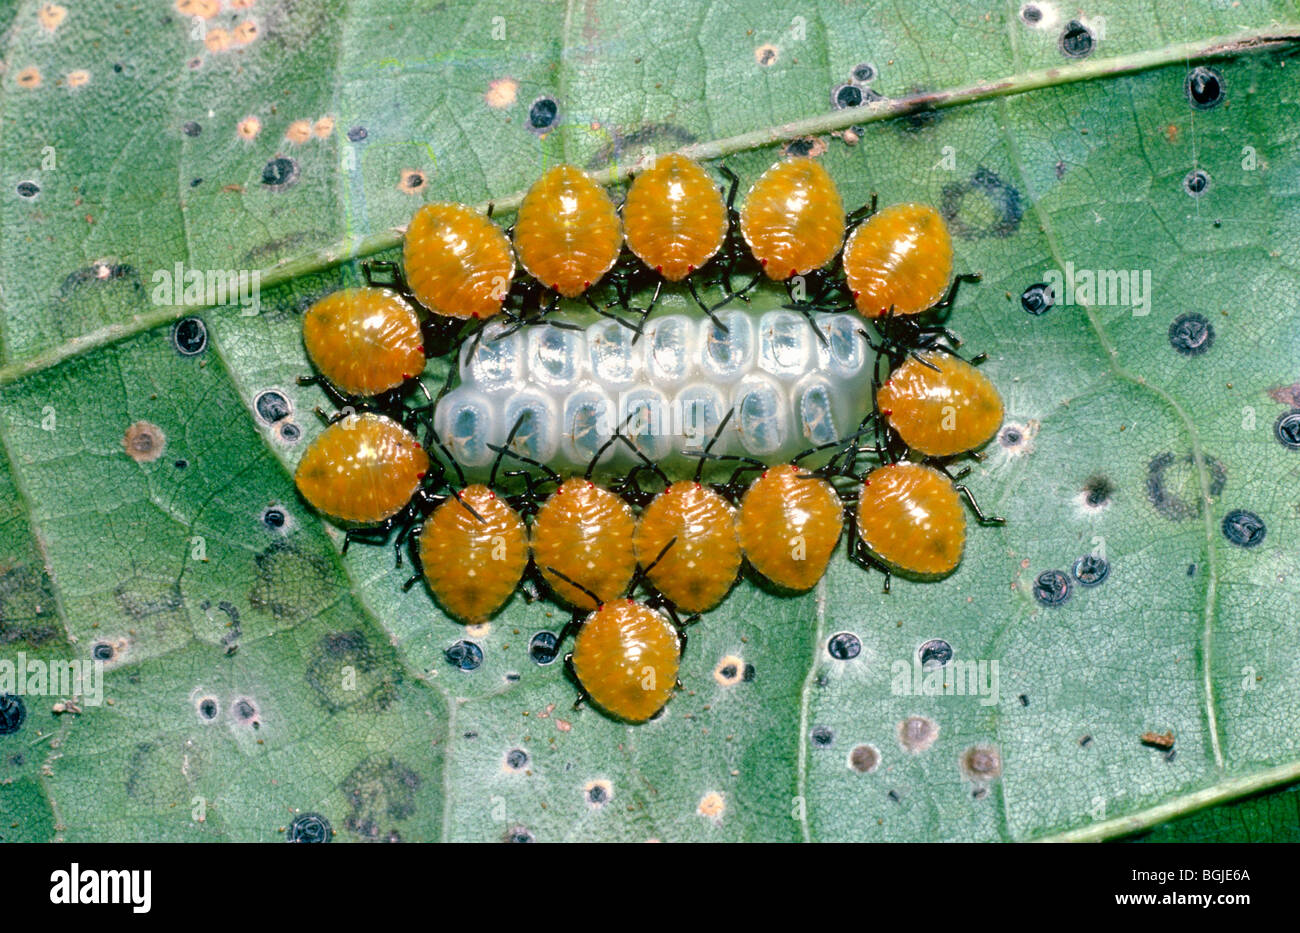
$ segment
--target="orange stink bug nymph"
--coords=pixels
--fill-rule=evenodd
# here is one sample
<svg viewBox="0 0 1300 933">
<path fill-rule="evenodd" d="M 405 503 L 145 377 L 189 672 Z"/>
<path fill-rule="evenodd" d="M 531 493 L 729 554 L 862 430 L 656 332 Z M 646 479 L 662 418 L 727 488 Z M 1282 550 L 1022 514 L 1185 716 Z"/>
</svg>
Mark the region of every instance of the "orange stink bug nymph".
<svg viewBox="0 0 1300 933">
<path fill-rule="evenodd" d="M 844 238 L 846 216 L 838 189 L 825 168 L 813 158 L 797 157 L 776 163 L 760 176 L 749 189 L 739 213 L 740 232 L 765 275 L 774 282 L 786 282 L 796 276 L 803 276 L 827 266 L 839 252 Z"/>
<path fill-rule="evenodd" d="M 491 211 L 485 215 L 466 205 L 454 203 L 428 203 L 417 210 L 407 227 L 403 247 L 404 281 L 414 298 L 433 314 L 460 320 L 489 318 L 501 312 L 514 276 L 514 255 L 505 233 L 490 219 Z"/>
<path fill-rule="evenodd" d="M 834 487 L 823 478 L 792 463 L 770 467 L 756 479 L 742 497 L 737 528 L 741 546 L 750 565 L 763 577 L 786 590 L 802 592 L 814 586 L 824 574 L 843 530 L 843 505 Z"/>
<path fill-rule="evenodd" d="M 311 443 L 295 470 L 295 482 L 303 497 L 317 510 L 348 527 L 343 551 L 354 538 L 378 543 L 386 541 L 392 529 L 409 516 L 412 503 L 429 468 L 429 457 L 419 441 L 407 428 L 387 416 L 369 411 L 338 417 Z"/>
<path fill-rule="evenodd" d="M 413 307 L 392 289 L 374 287 L 344 289 L 328 294 L 311 305 L 303 319 L 303 338 L 305 350 L 320 375 L 299 377 L 300 384 L 318 383 L 337 405 L 344 406 L 353 398 L 389 397 L 422 372 L 426 362 L 424 340 L 420 322 Z"/>
<path fill-rule="evenodd" d="M 510 449 L 526 418 L 521 414 L 503 445 L 489 445 L 491 450 L 542 470 L 548 482 L 555 483 L 555 489 L 536 509 L 531 526 L 531 547 L 535 564 L 548 587 L 564 604 L 581 609 L 592 609 L 622 592 L 634 577 L 637 563 L 634 545 L 635 518 L 626 500 L 591 480 L 596 465 L 618 436 L 610 437 L 595 454 L 583 476 L 563 479 L 545 464 Z M 520 470 L 527 484 L 529 500 L 536 496 L 537 484 L 532 475 Z"/>
<path fill-rule="evenodd" d="M 965 470 L 953 477 L 943 467 L 905 461 L 885 464 L 867 473 L 858 491 L 850 542 L 850 557 L 862 567 L 879 570 L 885 575 L 884 591 L 888 593 L 892 571 L 921 580 L 939 579 L 953 572 L 961 561 L 965 540 L 965 517 L 959 497 L 964 497 L 981 524 L 1003 524 L 1003 518 L 986 516 L 967 487 L 953 481 L 962 479 L 969 471 Z"/>
<path fill-rule="evenodd" d="M 970 363 L 951 353 L 928 350 L 913 353 L 891 372 L 887 381 L 877 391 L 876 400 L 881 414 L 912 451 L 930 457 L 947 458 L 980 448 L 992 438 L 1002 424 L 1003 408 L 1001 398 L 993 384 Z"/>
<path fill-rule="evenodd" d="M 874 318 L 889 314 L 908 316 L 951 307 L 961 282 L 979 282 L 980 274 L 972 273 L 953 277 L 953 251 L 950 233 L 941 215 L 931 206 L 906 202 L 881 209 L 853 228 L 844 245 L 842 263 L 846 283 L 855 305 L 865 317 Z"/>
<path fill-rule="evenodd" d="M 637 273 L 643 269 L 654 274 L 654 292 L 641 314 L 638 332 L 658 302 L 664 282 L 685 283 L 697 305 L 712 318 L 714 309 L 702 300 L 695 285 L 696 273 L 713 262 L 728 241 L 731 205 L 739 181 L 725 167 L 723 171 L 731 181 L 730 195 L 725 203 L 720 190 L 701 165 L 678 154 L 667 154 L 633 179 L 621 209 L 628 249 L 640 262 L 641 269 L 618 268 L 613 279 L 622 305 L 626 306 L 629 293 L 636 289 Z"/>
<path fill-rule="evenodd" d="M 582 170 L 563 163 L 546 171 L 531 187 L 521 203 L 512 232 L 517 256 L 522 266 L 535 281 L 554 293 L 552 301 L 541 313 L 542 318 L 557 306 L 560 297 L 573 299 L 584 295 L 590 307 L 605 315 L 588 291 L 608 273 L 619 257 L 623 242 L 622 226 L 615 206 L 607 192 Z"/>
<path fill-rule="evenodd" d="M 467 624 L 483 623 L 506 603 L 522 579 L 529 560 L 528 530 L 517 511 L 494 491 L 500 458 L 496 461 L 487 484 L 467 485 L 461 468 L 431 428 L 430 434 L 458 476 L 460 487 L 452 490 L 439 461 L 438 483 L 451 491 L 411 535 L 412 558 L 418 573 L 407 581 L 404 588 L 408 589 L 422 576 L 438 602 L 455 618 Z"/>
<path fill-rule="evenodd" d="M 678 680 L 679 663 L 688 643 L 684 627 L 695 620 L 680 621 L 671 605 L 659 607 L 631 599 L 631 593 L 638 581 L 632 580 L 625 597 L 604 603 L 588 590 L 585 596 L 595 604 L 595 610 L 582 619 L 575 617 L 561 630 L 557 644 L 576 628 L 573 651 L 565 657 L 566 669 L 580 690 L 573 707 L 578 708 L 588 699 L 610 716 L 631 723 L 644 723 L 662 710 L 680 684 Z M 573 588 L 584 589 L 576 580 L 567 581 Z M 660 553 L 660 557 L 674 545 L 671 540 Z M 553 568 L 543 568 L 543 572 L 559 573 Z"/>
<path fill-rule="evenodd" d="M 621 437 L 644 462 L 630 473 L 625 483 L 638 493 L 636 476 L 642 468 L 652 470 L 667 487 L 647 504 L 638 521 L 635 541 L 636 553 L 650 583 L 669 601 L 684 612 L 699 613 L 716 607 L 737 581 L 743 557 L 736 527 L 737 511 L 718 490 L 702 482 L 703 469 L 709 460 L 742 459 L 734 456 L 715 456 L 710 453 L 735 412 L 730 410 L 702 451 L 693 480 L 669 483 L 661 469 L 625 437 Z"/>
</svg>

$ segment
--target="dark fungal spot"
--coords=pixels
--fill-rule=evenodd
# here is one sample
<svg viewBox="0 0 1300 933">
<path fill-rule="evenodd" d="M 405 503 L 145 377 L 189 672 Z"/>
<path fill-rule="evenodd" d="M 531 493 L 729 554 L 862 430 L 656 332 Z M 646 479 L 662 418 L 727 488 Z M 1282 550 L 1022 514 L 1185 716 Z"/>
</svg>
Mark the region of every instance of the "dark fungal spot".
<svg viewBox="0 0 1300 933">
<path fill-rule="evenodd" d="M 827 651 L 834 660 L 845 661 L 857 658 L 861 651 L 861 641 L 853 632 L 841 632 L 831 636 L 827 643 Z"/>
<path fill-rule="evenodd" d="M 515 826 L 508 829 L 505 834 L 503 841 L 516 844 L 526 844 L 535 842 L 535 837 L 532 832 L 525 827 L 519 826 Z"/>
<path fill-rule="evenodd" d="M 317 644 L 305 675 L 308 682 L 322 706 L 331 713 L 355 706 L 375 713 L 387 710 L 395 700 L 401 676 L 399 663 L 391 646 L 382 642 L 373 644 L 361 628 L 330 633 L 322 637 Z"/>
<path fill-rule="evenodd" d="M 510 770 L 519 771 L 526 767 L 529 761 L 529 757 L 525 751 L 519 748 L 515 748 L 508 751 L 505 757 L 505 764 Z"/>
<path fill-rule="evenodd" d="M 282 191 L 293 185 L 299 178 L 299 166 L 295 159 L 282 156 L 278 156 L 266 162 L 261 174 L 261 183 L 271 190 Z"/>
<path fill-rule="evenodd" d="M 353 126 L 346 133 L 347 139 L 352 142 L 359 142 L 367 138 L 368 132 L 366 128 L 362 126 Z"/>
<path fill-rule="evenodd" d="M 1083 58 L 1091 54 L 1096 44 L 1096 35 L 1086 26 L 1077 20 L 1072 20 L 1065 27 L 1060 37 L 1059 48 L 1063 55 L 1070 58 Z"/>
<path fill-rule="evenodd" d="M 281 620 L 303 619 L 322 610 L 336 599 L 340 587 L 332 554 L 323 542 L 296 542 L 282 536 L 276 536 L 269 545 L 254 557 L 255 577 L 247 599 L 253 609 Z"/>
<path fill-rule="evenodd" d="M 536 99 L 530 107 L 528 117 L 529 126 L 532 131 L 540 133 L 548 131 L 556 124 L 559 113 L 559 106 L 554 97 L 545 95 Z"/>
<path fill-rule="evenodd" d="M 1006 183 L 995 172 L 980 166 L 967 181 L 950 183 L 942 188 L 941 211 L 955 236 L 965 238 L 1008 237 L 1017 230 L 1023 217 L 1024 209 L 1019 191 Z M 981 196 L 986 202 L 985 210 L 963 210 L 966 198 L 973 194 Z"/>
<path fill-rule="evenodd" d="M 284 443 L 291 444 L 297 442 L 301 437 L 301 429 L 295 422 L 289 421 L 285 421 L 279 424 L 278 429 L 279 437 Z"/>
<path fill-rule="evenodd" d="M 1245 548 L 1253 548 L 1262 543 L 1266 535 L 1266 525 L 1256 513 L 1241 509 L 1233 509 L 1226 514 L 1221 525 L 1223 534 L 1232 544 Z"/>
<path fill-rule="evenodd" d="M 857 82 L 864 83 L 869 83 L 877 77 L 878 71 L 874 65 L 870 63 L 860 63 L 853 68 L 851 72 L 852 79 Z"/>
<path fill-rule="evenodd" d="M 182 458 L 183 459 L 178 459 L 174 462 L 174 466 L 176 469 L 183 470 L 188 468 L 189 464 L 187 460 Z"/>
<path fill-rule="evenodd" d="M 1185 92 L 1192 107 L 1199 110 L 1209 110 L 1219 105 L 1224 100 L 1224 89 L 1222 76 L 1214 69 L 1204 66 L 1197 66 L 1188 72 L 1184 85 Z"/>
<path fill-rule="evenodd" d="M 44 569 L 24 564 L 18 564 L 0 572 L 0 646 L 9 646 L 18 641 L 34 647 L 60 638 L 62 629 L 58 623 L 50 578 Z"/>
<path fill-rule="evenodd" d="M 259 418 L 269 424 L 274 424 L 291 415 L 293 410 L 291 404 L 283 393 L 275 389 L 265 389 L 254 398 L 254 408 Z"/>
<path fill-rule="evenodd" d="M 861 106 L 864 101 L 863 89 L 855 84 L 847 83 L 836 86 L 831 93 L 831 101 L 835 109 L 843 109 Z"/>
<path fill-rule="evenodd" d="M 1189 172 L 1183 179 L 1183 188 L 1191 197 L 1200 197 L 1208 190 L 1210 183 L 1210 177 L 1205 170 L 1198 168 Z"/>
<path fill-rule="evenodd" d="M 1020 18 L 1026 25 L 1035 26 L 1041 22 L 1043 18 L 1042 10 L 1034 4 L 1025 4 L 1020 10 L 1019 14 Z"/>
<path fill-rule="evenodd" d="M 192 187 L 197 187 L 202 182 L 202 178 L 195 178 L 191 180 L 190 185 Z"/>
<path fill-rule="evenodd" d="M 328 821 L 321 815 L 309 812 L 300 814 L 293 819 L 286 833 L 286 841 L 293 843 L 308 843 L 312 844 L 327 843 L 331 841 L 333 835 L 333 831 Z"/>
<path fill-rule="evenodd" d="M 115 650 L 113 646 L 106 642 L 99 642 L 92 647 L 91 654 L 93 660 L 105 662 L 112 660 L 115 655 Z"/>
<path fill-rule="evenodd" d="M 864 744 L 853 748 L 849 756 L 849 763 L 851 768 L 858 773 L 868 773 L 874 770 L 878 766 L 880 759 L 879 752 L 872 746 Z"/>
<path fill-rule="evenodd" d="M 754 682 L 756 675 L 756 671 L 754 665 L 750 663 L 746 663 L 744 667 L 742 678 L 743 682 Z"/>
<path fill-rule="evenodd" d="M 1017 696 L 1019 701 L 1023 707 L 1027 707 L 1031 704 L 1027 694 L 1021 694 Z"/>
<path fill-rule="evenodd" d="M 1215 337 L 1214 327 L 1204 315 L 1194 312 L 1188 312 L 1178 316 L 1172 321 L 1168 330 L 1168 338 L 1171 345 L 1176 351 L 1185 356 L 1196 356 L 1204 354 L 1212 347 Z"/>
<path fill-rule="evenodd" d="M 203 697 L 197 705 L 197 710 L 200 717 L 206 721 L 212 721 L 217 718 L 219 711 L 219 705 L 216 699 L 212 697 Z"/>
<path fill-rule="evenodd" d="M 233 711 L 237 720 L 242 723 L 251 723 L 255 721 L 257 717 L 257 709 L 254 703 L 247 698 L 238 698 L 233 705 Z"/>
<path fill-rule="evenodd" d="M 954 652 L 950 644 L 942 639 L 930 639 L 917 648 L 917 656 L 924 670 L 931 670 L 945 665 L 953 659 Z"/>
<path fill-rule="evenodd" d="M 1083 489 L 1084 501 L 1088 506 L 1096 508 L 1103 506 L 1109 503 L 1115 491 L 1115 485 L 1108 477 L 1099 474 L 1092 476 L 1085 480 Z"/>
<path fill-rule="evenodd" d="M 270 529 L 277 530 L 283 527 L 286 521 L 286 516 L 282 509 L 271 507 L 263 511 L 261 515 L 261 520 L 264 525 Z"/>
<path fill-rule="evenodd" d="M 810 738 L 814 746 L 820 748 L 828 748 L 834 743 L 834 734 L 832 730 L 824 726 L 815 726 L 810 733 Z"/>
<path fill-rule="evenodd" d="M 529 643 L 529 656 L 537 665 L 547 665 L 554 661 L 558 652 L 558 641 L 555 633 L 547 631 L 539 631 L 532 636 Z"/>
<path fill-rule="evenodd" d="M 1024 290 L 1020 297 L 1022 308 L 1028 313 L 1036 316 L 1044 314 L 1054 306 L 1055 300 L 1054 289 L 1047 283 L 1035 283 Z"/>
<path fill-rule="evenodd" d="M 1165 452 L 1153 457 L 1148 466 L 1147 489 L 1148 499 L 1162 516 L 1175 521 L 1185 519 L 1200 514 L 1200 497 L 1194 457 L 1190 454 L 1178 459 L 1173 453 Z M 1204 461 L 1210 477 L 1210 498 L 1215 498 L 1221 494 L 1227 482 L 1226 467 L 1214 457 L 1206 455 Z M 1184 496 L 1177 495 L 1173 489 L 1185 490 Z"/>
<path fill-rule="evenodd" d="M 203 321 L 197 317 L 188 317 L 179 321 L 172 327 L 171 334 L 172 342 L 177 352 L 184 356 L 195 356 L 203 352 L 207 346 L 207 329 Z"/>
<path fill-rule="evenodd" d="M 459 640 L 444 650 L 444 654 L 448 663 L 459 670 L 469 672 L 476 670 L 483 664 L 483 651 L 476 643 L 466 640 Z"/>
<path fill-rule="evenodd" d="M 187 136 L 192 138 L 200 135 L 202 128 L 200 124 L 194 121 L 187 121 L 182 126 L 182 132 Z"/>
<path fill-rule="evenodd" d="M 586 795 L 588 802 L 597 806 L 603 805 L 609 798 L 608 790 L 604 784 L 597 782 L 591 785 L 587 790 Z"/>
<path fill-rule="evenodd" d="M 417 793 L 423 782 L 419 774 L 393 757 L 373 757 L 361 763 L 341 782 L 340 789 L 350 808 L 344 827 L 367 841 L 394 840 L 396 829 L 392 824 L 411 818 L 417 811 Z"/>
<path fill-rule="evenodd" d="M 1032 589 L 1033 595 L 1037 601 L 1046 606 L 1053 607 L 1060 606 L 1068 600 L 1071 594 L 1072 586 L 1070 579 L 1064 572 L 1057 570 L 1050 570 L 1040 573 L 1034 582 Z"/>
<path fill-rule="evenodd" d="M 739 672 L 735 664 L 726 664 L 719 670 L 719 674 L 723 679 L 731 681 L 736 679 L 739 673 Z"/>
<path fill-rule="evenodd" d="M 13 734 L 21 728 L 26 718 L 27 713 L 24 701 L 20 696 L 7 693 L 0 693 L 0 736 Z"/>
<path fill-rule="evenodd" d="M 420 188 L 424 185 L 426 180 L 423 174 L 418 172 L 409 172 L 404 176 L 403 183 L 406 189 L 413 191 Z"/>
<path fill-rule="evenodd" d="M 1290 449 L 1300 450 L 1300 410 L 1292 410 L 1282 414 L 1275 423 L 1274 428 L 1275 437 L 1284 446 Z"/>
<path fill-rule="evenodd" d="M 119 74 L 123 72 L 123 66 L 119 63 L 115 63 L 113 66 L 113 71 Z"/>
<path fill-rule="evenodd" d="M 21 197 L 28 198 L 34 198 L 41 190 L 37 183 L 29 181 L 23 181 L 18 184 L 16 188 L 17 192 Z"/>
<path fill-rule="evenodd" d="M 1082 585 L 1086 587 L 1092 587 L 1102 584 L 1109 574 L 1109 563 L 1103 558 L 1094 554 L 1087 554 L 1077 558 L 1072 567 L 1072 573 L 1075 579 Z"/>
</svg>

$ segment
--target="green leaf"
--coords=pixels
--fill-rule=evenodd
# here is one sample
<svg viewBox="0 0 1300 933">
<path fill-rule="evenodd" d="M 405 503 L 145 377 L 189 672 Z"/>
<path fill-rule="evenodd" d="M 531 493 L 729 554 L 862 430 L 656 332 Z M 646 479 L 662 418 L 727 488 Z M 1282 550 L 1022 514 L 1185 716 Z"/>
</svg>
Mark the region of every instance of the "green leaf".
<svg viewBox="0 0 1300 933">
<path fill-rule="evenodd" d="M 194 22 L 208 4 L 183 0 L 173 9 L 76 4 L 52 30 L 46 3 L 21 3 L 4 25 L 0 300 L 0 660 L 109 656 L 101 707 L 27 695 L 23 727 L 0 738 L 0 836 L 6 839 L 277 839 L 300 812 L 322 814 L 340 839 L 1022 840 L 1116 836 L 1300 777 L 1295 619 L 1298 454 L 1275 439 L 1273 424 L 1297 399 L 1295 306 L 1300 185 L 1294 5 L 1099 4 L 1086 22 L 1098 40 L 1087 58 L 1062 55 L 1067 9 L 1044 3 L 1033 27 L 1012 3 L 990 12 L 943 3 L 819 5 L 797 14 L 754 3 L 428 4 L 396 17 L 381 3 L 259 3 Z M 969 484 L 1005 528 L 971 528 L 962 568 L 943 582 L 881 584 L 837 555 L 824 582 L 804 598 L 778 597 L 746 580 L 692 631 L 679 693 L 661 720 L 634 728 L 570 706 L 574 692 L 557 664 L 538 666 L 528 656 L 531 635 L 563 625 L 562 611 L 516 597 L 491 625 L 468 630 L 446 618 L 420 587 L 404 593 L 389 549 L 352 548 L 296 496 L 290 470 L 319 428 L 300 339 L 300 311 L 319 295 L 357 280 L 360 256 L 395 257 L 401 226 L 423 200 L 494 201 L 504 216 L 545 165 L 568 159 L 616 181 L 645 151 L 679 148 L 752 180 L 796 137 L 811 137 L 849 204 L 926 200 L 950 215 L 961 269 L 983 271 L 949 322 L 1001 390 L 1020 443 L 992 445 Z M 1093 299 L 1026 315 L 1020 293 L 1064 268 L 1150 272 L 1149 313 Z M 892 671 L 938 637 L 962 660 L 998 662 L 998 697 L 908 695 Z M 261 272 L 259 306 L 196 307 L 157 288 L 178 261 L 187 269 Z M 1035 601 L 1034 578 L 1104 547 L 1110 575 L 1054 608 Z M 831 91 L 862 61 L 875 64 L 881 104 L 834 111 Z M 1176 353 L 1169 326 L 1182 313 L 1202 314 L 1216 335 L 1203 355 Z M 1206 111 L 1190 107 L 1184 81 L 1202 63 L 1222 76 L 1224 102 Z M 1234 546 L 1220 528 L 1231 509 L 1256 512 L 1268 529 L 1259 547 Z M 268 388 L 291 401 L 298 438 L 260 420 L 253 401 Z M 542 94 L 558 100 L 561 122 L 544 136 L 527 128 L 528 106 Z M 900 722 L 927 716 L 939 733 L 923 751 L 903 750 Z M 207 326 L 198 354 L 177 353 L 173 322 L 193 315 Z M 1000 776 L 974 781 L 962 764 L 972 748 L 996 748 Z M 477 671 L 455 670 L 443 653 L 464 638 L 484 651 Z M 860 655 L 836 661 L 826 643 L 838 631 L 857 635 Z M 1144 732 L 1175 733 L 1174 756 L 1141 743 Z M 1189 824 L 1191 839 L 1218 836 L 1213 810 Z M 877 750 L 873 771 L 851 768 L 860 744 Z M 1183 187 L 1195 168 L 1209 176 L 1198 198 Z M 753 300 L 757 310 L 785 300 L 771 289 Z M 1085 489 L 1108 490 L 1102 507 L 1086 506 Z"/>
</svg>

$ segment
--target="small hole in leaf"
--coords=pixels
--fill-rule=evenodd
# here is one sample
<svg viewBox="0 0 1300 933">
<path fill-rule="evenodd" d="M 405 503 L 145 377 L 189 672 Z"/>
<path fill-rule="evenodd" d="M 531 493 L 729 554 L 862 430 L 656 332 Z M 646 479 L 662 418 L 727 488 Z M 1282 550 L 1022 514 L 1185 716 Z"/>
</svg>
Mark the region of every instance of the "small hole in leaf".
<svg viewBox="0 0 1300 933">
<path fill-rule="evenodd" d="M 1215 69 L 1198 65 L 1189 72 L 1185 81 L 1185 91 L 1192 106 L 1199 110 L 1209 110 L 1219 105 L 1224 100 L 1224 89 L 1222 77 Z"/>
<path fill-rule="evenodd" d="M 877 77 L 878 71 L 874 65 L 870 63 L 862 63 L 855 66 L 852 70 L 851 74 L 854 81 L 865 84 L 871 82 Z"/>
<path fill-rule="evenodd" d="M 1057 570 L 1050 570 L 1040 573 L 1034 582 L 1032 589 L 1035 599 L 1045 606 L 1054 607 L 1061 605 L 1069 599 L 1072 589 L 1070 579 L 1064 572 Z"/>
<path fill-rule="evenodd" d="M 532 636 L 529 645 L 529 655 L 534 662 L 539 665 L 551 664 L 556 658 L 558 646 L 558 640 L 554 633 L 547 631 L 539 631 Z"/>
<path fill-rule="evenodd" d="M 1300 450 L 1300 410 L 1293 410 L 1284 413 L 1279 417 L 1274 426 L 1275 436 L 1280 443 L 1287 448 Z"/>
<path fill-rule="evenodd" d="M 207 345 L 207 333 L 206 326 L 200 318 L 190 317 L 177 322 L 172 329 L 172 337 L 173 343 L 178 352 L 186 356 L 194 356 L 203 352 Z"/>
<path fill-rule="evenodd" d="M 545 132 L 552 128 L 556 122 L 559 111 L 558 102 L 551 96 L 542 96 L 535 100 L 530 107 L 528 118 L 530 129 L 535 132 Z"/>
<path fill-rule="evenodd" d="M 299 166 L 295 160 L 287 157 L 280 156 L 270 160 L 265 164 L 261 176 L 261 183 L 272 190 L 280 191 L 292 186 L 299 178 Z"/>
<path fill-rule="evenodd" d="M 950 643 L 942 639 L 932 639 L 922 644 L 917 650 L 917 655 L 923 669 L 927 671 L 934 670 L 947 664 L 953 659 L 954 653 Z"/>
<path fill-rule="evenodd" d="M 831 636 L 827 644 L 827 651 L 834 660 L 844 661 L 851 660 L 857 657 L 861 651 L 861 642 L 857 635 L 850 632 L 841 632 Z"/>
<path fill-rule="evenodd" d="M 1022 307 L 1027 313 L 1037 316 L 1043 314 L 1054 306 L 1055 296 L 1052 287 L 1046 283 L 1037 283 L 1026 288 L 1020 297 Z"/>
<path fill-rule="evenodd" d="M 1198 169 L 1193 170 L 1186 175 L 1183 181 L 1184 190 L 1193 197 L 1201 197 L 1209 187 L 1210 183 L 1210 176 L 1202 169 Z"/>
<path fill-rule="evenodd" d="M 860 106 L 864 102 L 863 89 L 854 84 L 842 84 L 833 89 L 831 97 L 833 105 L 837 109 L 842 109 Z"/>
<path fill-rule="evenodd" d="M 1082 58 L 1091 54 L 1095 47 L 1096 37 L 1089 28 L 1077 20 L 1073 20 L 1068 23 L 1061 35 L 1059 43 L 1059 48 L 1064 55 L 1071 58 Z"/>
<path fill-rule="evenodd" d="M 291 404 L 283 393 L 274 389 L 267 389 L 259 393 L 254 400 L 254 408 L 259 418 L 267 424 L 273 424 L 292 415 L 293 409 Z"/>
<path fill-rule="evenodd" d="M 286 833 L 286 841 L 294 843 L 318 844 L 331 842 L 333 831 L 328 821 L 321 815 L 314 813 L 302 813 L 295 817 L 291 823 Z"/>
<path fill-rule="evenodd" d="M 460 640 L 448 647 L 444 653 L 447 662 L 462 671 L 470 672 L 476 670 L 483 664 L 483 651 L 476 643 L 465 640 Z"/>
<path fill-rule="evenodd" d="M 1109 574 L 1109 564 L 1104 558 L 1094 554 L 1086 554 L 1077 559 L 1072 568 L 1073 577 L 1082 585 L 1086 587 L 1092 587 L 1102 584 Z"/>
<path fill-rule="evenodd" d="M 1262 543 L 1266 535 L 1266 525 L 1256 513 L 1241 509 L 1234 509 L 1227 513 L 1222 522 L 1222 532 L 1230 542 L 1244 548 L 1252 548 Z"/>
</svg>

